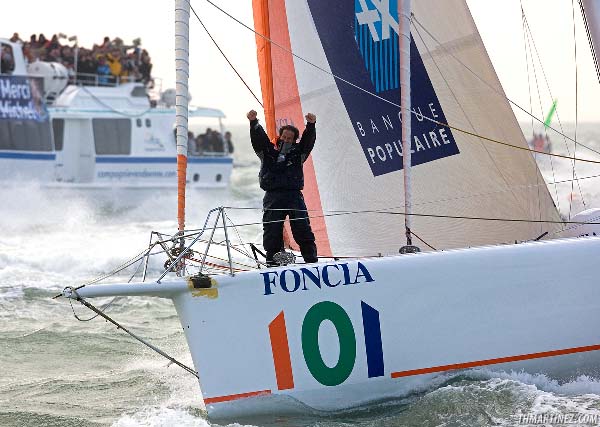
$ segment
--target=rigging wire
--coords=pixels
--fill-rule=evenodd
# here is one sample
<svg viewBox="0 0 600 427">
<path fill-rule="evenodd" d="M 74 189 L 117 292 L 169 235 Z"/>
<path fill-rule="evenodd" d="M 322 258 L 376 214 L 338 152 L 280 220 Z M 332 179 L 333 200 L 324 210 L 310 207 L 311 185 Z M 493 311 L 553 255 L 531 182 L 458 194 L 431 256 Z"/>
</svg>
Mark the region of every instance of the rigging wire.
<svg viewBox="0 0 600 427">
<path fill-rule="evenodd" d="M 531 114 L 531 124 L 532 138 L 536 138 L 533 114 L 533 107 L 531 83 L 531 77 L 529 69 L 529 55 L 527 37 L 525 27 L 525 12 L 524 12 L 522 0 L 520 0 L 521 15 L 523 35 L 524 51 L 525 57 L 529 99 Z M 541 219 L 542 212 L 541 209 L 541 201 L 539 181 L 540 177 L 537 171 L 539 170 L 537 164 L 538 153 L 534 153 L 534 164 L 536 179 L 539 218 Z M 560 204 L 558 195 L 557 186 L 555 185 L 556 200 L 558 205 L 557 209 L 560 213 Z M 541 225 L 540 230 L 540 234 L 543 230 Z M 552 168 L 553 176 L 554 181 L 554 171 Z M 538 99 L 539 97 L 539 86 L 538 88 Z M 535 67 L 533 63 L 532 64 L 535 72 Z M 537 73 L 536 75 L 536 84 L 537 82 Z M 541 111 L 543 117 L 543 108 Z M 531 50 L 530 45 L 529 50 Z M 547 136 L 545 128 L 544 129 Z"/>
<path fill-rule="evenodd" d="M 409 215 L 419 217 L 457 219 L 485 221 L 528 223 L 568 224 L 587 224 L 600 225 L 600 223 L 593 223 L 581 221 L 537 220 L 538 219 L 515 218 L 485 217 L 457 215 L 430 214 L 424 213 L 408 213 L 401 211 L 395 211 L 391 209 L 399 209 L 403 207 L 399 207 L 376 210 L 333 210 L 329 211 L 307 210 L 297 210 L 304 212 L 329 212 L 318 215 L 312 215 L 308 217 L 310 219 L 315 218 L 332 217 L 359 214 L 376 214 L 399 215 Z M 250 226 L 283 222 L 287 220 L 274 220 L 272 221 L 243 223 L 237 225 L 237 227 Z M 229 207 L 228 209 L 244 209 L 261 210 L 261 208 L 248 207 L 244 208 Z M 305 218 L 298 218 L 294 219 L 287 219 L 291 221 L 296 220 L 302 220 Z M 221 225 L 214 228 L 217 229 L 223 228 Z M 280 209 L 271 209 L 275 211 Z M 284 209 L 287 210 L 295 210 L 293 209 Z"/>
<path fill-rule="evenodd" d="M 256 31 L 233 16 L 215 4 L 210 0 L 204 0 L 233 20 L 245 28 L 296 58 L 305 63 L 362 92 L 366 94 L 401 109 L 400 105 L 359 86 L 329 71 L 286 48 L 268 37 Z M 418 114 L 419 117 L 436 124 L 474 137 L 483 139 L 490 142 L 525 151 L 534 152 L 545 155 L 568 159 L 572 161 L 572 157 L 554 153 L 549 153 L 520 146 L 473 133 L 449 124 L 441 122 L 422 114 Z M 600 164 L 600 160 L 577 158 L 578 161 L 591 163 Z M 490 85 L 482 79 L 465 65 L 463 65 L 488 86 Z M 598 151 L 578 143 L 582 146 L 600 155 Z M 504 95 L 502 96 L 515 105 L 510 99 Z M 431 35 L 420 23 L 419 25 L 431 36 Z M 413 15 L 413 19 L 418 23 L 418 20 Z M 542 123 L 542 119 L 534 118 Z M 410 113 L 417 115 L 414 110 Z M 556 129 L 552 128 L 555 132 L 560 133 Z M 527 113 L 527 111 L 518 106 L 522 110 Z M 572 139 L 564 135 L 568 139 Z"/>
<path fill-rule="evenodd" d="M 206 27 L 199 16 L 191 5 L 192 4 L 188 1 L 191 10 L 196 17 L 203 28 L 213 43 L 217 48 L 226 61 L 242 82 L 250 92 L 260 106 L 264 108 L 264 107 L 261 101 L 255 94 L 240 74 L 235 67 L 230 61 Z"/>
<path fill-rule="evenodd" d="M 530 26 L 526 17 L 525 18 L 525 22 L 530 39 L 533 45 L 536 56 L 546 84 L 546 87 L 551 98 L 555 99 L 552 93 L 550 86 L 549 80 L 546 74 L 537 45 Z M 571 154 L 567 140 L 577 143 L 581 146 L 589 150 L 595 151 L 588 147 L 573 139 L 566 137 L 563 126 L 558 109 L 556 111 L 556 117 L 560 128 L 562 133 L 558 135 L 562 135 L 566 150 L 569 157 Z M 576 172 L 574 177 L 577 182 L 582 199 L 583 199 L 583 195 L 578 179 Z M 550 157 L 551 166 L 554 174 L 554 166 L 553 159 L 554 158 Z M 570 162 L 574 165 L 573 161 Z M 547 131 L 545 126 L 544 129 Z M 538 92 L 539 94 L 539 87 Z"/>
<path fill-rule="evenodd" d="M 79 87 L 90 96 L 94 100 L 100 105 L 110 111 L 128 118 L 139 118 L 153 110 L 153 107 L 150 107 L 140 113 L 136 114 L 130 114 L 123 111 L 118 110 L 103 101 L 92 92 L 85 87 L 87 86 L 81 86 Z"/>
<path fill-rule="evenodd" d="M 191 368 L 180 362 L 144 339 L 138 336 L 101 311 L 101 310 L 94 306 L 85 299 L 80 296 L 74 288 L 68 288 L 76 300 L 89 309 L 96 313 L 96 315 L 101 317 L 129 335 L 136 340 L 167 359 L 172 363 L 176 364 L 189 373 L 193 375 L 197 378 L 199 378 L 197 372 Z"/>
<path fill-rule="evenodd" d="M 529 69 L 529 53 L 531 53 L 531 48 L 530 41 L 526 34 L 525 27 L 525 13 L 523 7 L 522 0 L 521 1 L 522 23 L 524 43 L 524 50 L 526 62 L 529 100 L 531 112 L 533 113 L 533 107 L 531 83 Z M 533 62 L 533 54 L 532 57 L 532 66 L 535 78 L 539 104 L 540 104 L 540 111 L 544 117 L 544 111 L 542 107 L 541 97 L 537 77 L 537 73 L 535 69 L 535 65 Z M 534 159 L 535 163 L 534 165 L 536 177 L 536 183 L 539 184 L 540 178 L 540 174 L 538 164 L 538 154 L 534 152 Z M 537 195 L 539 218 L 541 219 L 542 215 L 541 200 L 541 190 L 538 184 L 537 191 Z M 556 197 L 556 207 L 559 213 L 560 211 L 560 204 L 557 187 L 556 185 L 554 186 Z M 534 120 L 532 117 L 531 122 L 532 136 L 535 140 L 535 131 Z M 553 180 L 555 180 L 554 169 L 552 159 L 550 156 Z M 547 130 L 544 126 L 544 133 L 546 138 L 548 138 Z M 540 234 L 543 234 L 543 227 L 540 225 Z M 545 147 L 549 150 L 549 147 Z"/>
<path fill-rule="evenodd" d="M 577 140 L 578 120 L 578 75 L 577 52 L 576 30 L 575 13 L 575 7 L 574 0 L 572 0 L 572 8 L 573 30 L 574 55 L 575 67 L 575 126 L 574 137 L 575 141 Z M 574 181 L 571 184 L 571 193 L 569 199 L 569 214 L 568 218 L 570 219 L 571 217 L 573 201 L 573 197 Z M 573 156 L 573 178 L 575 178 L 576 160 L 577 142 L 575 142 Z M 582 200 L 585 208 L 585 202 L 582 195 Z"/>
<path fill-rule="evenodd" d="M 533 115 L 524 108 L 509 98 L 502 92 L 493 86 L 480 76 L 467 65 L 458 58 L 449 50 L 429 31 L 423 25 L 415 16 L 412 20 L 421 27 L 444 51 L 445 53 L 449 55 L 463 67 L 500 96 L 506 100 L 524 113 L 530 116 L 535 120 L 544 125 L 544 121 Z M 549 125 L 548 128 L 555 132 L 566 140 L 575 142 L 575 140 L 566 135 L 561 124 L 561 129 L 560 131 Z M 579 145 L 599 155 L 600 151 L 594 149 L 588 146 L 578 142 Z M 539 59 L 539 53 L 534 39 L 532 38 L 534 48 L 538 57 L 538 61 L 541 63 L 541 59 Z M 551 95 L 551 93 L 545 72 L 542 65 L 542 70 L 546 79 L 546 84 Z M 527 19 L 525 18 L 529 33 L 531 33 Z M 549 153 L 545 153 L 543 154 L 552 155 Z"/>
<path fill-rule="evenodd" d="M 69 300 L 74 317 L 79 321 L 83 322 L 87 322 L 92 320 L 99 316 L 99 314 L 94 315 L 90 318 L 84 319 L 80 318 L 75 312 L 72 302 L 72 300 L 70 297 Z M 120 297 L 116 296 L 110 301 L 98 310 L 105 314 L 107 309 L 113 305 Z M 138 272 L 143 263 L 143 257 L 138 264 L 138 266 L 127 282 L 130 283 Z"/>
<path fill-rule="evenodd" d="M 454 91 L 442 72 L 441 69 L 424 40 L 419 29 L 415 26 L 416 32 L 428 53 L 438 71 L 440 76 L 443 80 L 457 105 L 458 105 L 468 123 L 475 133 L 476 132 L 476 128 L 460 102 Z M 490 152 L 487 145 L 481 142 L 482 146 L 503 182 L 510 192 L 516 203 L 518 204 L 518 197 L 513 191 L 514 187 L 510 186 L 505 176 L 502 172 L 502 168 L 497 164 L 495 159 Z"/>
</svg>

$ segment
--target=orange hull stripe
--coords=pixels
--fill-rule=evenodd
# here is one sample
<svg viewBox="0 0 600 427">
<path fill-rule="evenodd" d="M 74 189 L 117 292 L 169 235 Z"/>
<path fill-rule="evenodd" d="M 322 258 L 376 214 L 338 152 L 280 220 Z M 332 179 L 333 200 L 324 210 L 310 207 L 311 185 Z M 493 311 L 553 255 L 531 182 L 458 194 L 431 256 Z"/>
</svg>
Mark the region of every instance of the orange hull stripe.
<svg viewBox="0 0 600 427">
<path fill-rule="evenodd" d="M 269 332 L 270 336 L 278 390 L 294 389 L 294 381 L 287 332 L 285 322 L 284 312 L 282 311 L 269 325 Z"/>
<path fill-rule="evenodd" d="M 446 371 L 471 368 L 489 365 L 512 362 L 535 359 L 565 355 L 593 351 L 600 350 L 600 345 L 586 346 L 564 349 L 534 353 L 512 356 L 490 359 L 469 362 L 438 366 L 426 368 L 395 372 L 391 373 L 391 378 L 397 378 Z"/>
<path fill-rule="evenodd" d="M 259 396 L 266 395 L 270 395 L 272 390 L 260 390 L 262 391 L 257 391 L 238 394 L 224 396 L 220 396 L 211 398 L 205 398 L 204 400 L 205 404 L 211 404 L 224 402 L 236 400 L 246 398 Z"/>
</svg>

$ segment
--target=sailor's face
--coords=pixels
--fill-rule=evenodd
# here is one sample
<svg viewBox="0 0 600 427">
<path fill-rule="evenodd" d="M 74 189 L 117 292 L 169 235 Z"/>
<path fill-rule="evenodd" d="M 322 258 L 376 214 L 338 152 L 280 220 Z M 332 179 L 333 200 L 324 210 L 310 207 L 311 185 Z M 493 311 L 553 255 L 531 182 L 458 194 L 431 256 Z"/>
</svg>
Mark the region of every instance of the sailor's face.
<svg viewBox="0 0 600 427">
<path fill-rule="evenodd" d="M 295 133 L 291 130 L 288 129 L 284 130 L 279 139 L 285 143 L 291 143 L 295 142 Z"/>
</svg>

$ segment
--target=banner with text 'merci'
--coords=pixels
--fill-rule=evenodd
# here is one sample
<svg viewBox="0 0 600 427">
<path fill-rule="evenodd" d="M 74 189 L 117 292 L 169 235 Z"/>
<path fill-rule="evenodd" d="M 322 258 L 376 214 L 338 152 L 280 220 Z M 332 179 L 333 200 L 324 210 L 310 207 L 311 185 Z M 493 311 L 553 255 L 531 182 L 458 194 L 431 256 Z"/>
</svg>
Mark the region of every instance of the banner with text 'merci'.
<svg viewBox="0 0 600 427">
<path fill-rule="evenodd" d="M 23 76 L 12 76 L 2 75 L 0 78 L 0 120 L 30 120 L 42 122 L 48 120 L 48 113 L 43 96 L 43 79 Z"/>
<path fill-rule="evenodd" d="M 400 105 L 398 11 L 398 0 L 360 0 L 340 2 L 307 0 L 320 39 L 333 74 L 392 103 L 388 103 L 338 79 L 336 83 L 374 177 L 402 169 L 401 124 Z M 459 150 L 450 129 L 427 120 L 424 116 L 446 124 L 446 119 L 415 43 L 411 40 L 411 70 L 412 126 L 412 166 L 459 154 Z"/>
</svg>

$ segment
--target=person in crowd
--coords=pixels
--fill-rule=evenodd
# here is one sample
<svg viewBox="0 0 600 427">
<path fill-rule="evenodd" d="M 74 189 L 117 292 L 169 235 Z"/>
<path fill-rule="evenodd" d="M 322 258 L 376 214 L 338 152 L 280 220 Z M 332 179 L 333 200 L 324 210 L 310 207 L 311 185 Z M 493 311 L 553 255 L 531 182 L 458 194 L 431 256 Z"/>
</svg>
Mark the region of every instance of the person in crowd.
<svg viewBox="0 0 600 427">
<path fill-rule="evenodd" d="M 287 125 L 280 128 L 276 144 L 272 144 L 258 120 L 256 111 L 252 110 L 246 114 L 250 124 L 250 134 L 252 146 L 261 162 L 259 177 L 260 186 L 265 192 L 263 203 L 263 245 L 266 252 L 266 260 L 268 265 L 275 265 L 274 255 L 284 249 L 283 234 L 283 223 L 289 215 L 293 238 L 298 244 L 305 262 L 309 263 L 318 262 L 315 237 L 312 231 L 305 202 L 301 191 L 304 187 L 303 165 L 313 148 L 316 140 L 316 116 L 311 113 L 306 114 L 307 123 L 299 143 L 297 141 L 299 134 L 299 130 L 293 126 Z"/>
<path fill-rule="evenodd" d="M 226 131 L 224 135 L 225 142 L 227 151 L 230 155 L 231 154 L 234 152 L 234 146 L 232 140 L 232 135 L 230 131 Z"/>
<path fill-rule="evenodd" d="M 14 43 L 20 42 L 18 43 L 23 43 L 23 42 L 20 38 L 18 33 L 16 31 L 13 35 L 9 40 Z"/>
<path fill-rule="evenodd" d="M 38 37 L 38 46 L 45 49 L 48 42 L 48 41 L 43 33 L 40 33 Z"/>
<path fill-rule="evenodd" d="M 112 46 L 110 40 L 111 39 L 107 36 L 105 36 L 101 45 L 97 47 L 97 50 L 102 53 L 106 53 L 110 50 Z"/>
<path fill-rule="evenodd" d="M 51 39 L 46 45 L 45 48 L 49 51 L 51 51 L 55 49 L 59 50 L 61 47 L 58 37 L 56 34 L 54 34 Z"/>
<path fill-rule="evenodd" d="M 114 49 L 106 55 L 107 61 L 108 67 L 109 65 L 111 76 L 112 74 L 111 81 L 117 83 L 122 71 L 121 54 L 119 49 Z"/>
<path fill-rule="evenodd" d="M 221 154 L 225 152 L 224 141 L 222 135 L 217 130 L 213 130 L 210 137 L 211 145 L 213 148 L 213 152 Z"/>
<path fill-rule="evenodd" d="M 198 154 L 199 155 L 203 155 L 205 150 L 205 135 L 203 134 L 199 134 L 195 139 L 196 150 Z"/>
<path fill-rule="evenodd" d="M 144 48 L 141 55 L 141 62 L 138 67 L 139 72 L 141 75 L 142 80 L 145 84 L 149 84 L 151 81 L 151 74 L 152 66 L 150 58 L 148 53 Z"/>
<path fill-rule="evenodd" d="M 198 155 L 195 142 L 195 137 L 193 133 L 194 132 L 188 131 L 188 156 L 193 156 Z"/>
<path fill-rule="evenodd" d="M 131 45 L 127 45 L 118 37 L 111 41 L 109 37 L 105 37 L 100 45 L 95 44 L 92 49 L 78 48 L 76 55 L 75 46 L 62 46 L 59 41 L 60 38 L 66 38 L 65 34 L 55 35 L 49 40 L 42 33 L 31 35 L 29 41 L 22 43 L 23 54 L 29 63 L 39 60 L 62 63 L 72 74 L 77 71 L 77 82 L 81 84 L 95 84 L 96 80 L 95 75 L 99 75 L 99 83 L 103 85 L 120 81 L 136 81 L 143 82 L 151 88 L 153 81 L 151 74 L 152 65 L 149 53 L 144 49 L 140 48 L 141 42 L 139 38 L 134 39 Z M 20 40 L 18 33 L 14 33 L 11 40 Z M 9 63 L 5 52 L 5 67 Z M 110 72 L 106 75 L 106 66 Z M 69 38 L 69 40 L 76 40 L 76 38 Z M 77 70 L 75 70 L 75 63 L 77 63 Z"/>
<path fill-rule="evenodd" d="M 45 55 L 44 61 L 49 62 L 59 62 L 61 61 L 61 57 L 59 49 L 55 48 L 52 49 L 48 50 L 47 49 L 46 57 Z"/>
<path fill-rule="evenodd" d="M 77 81 L 82 84 L 94 84 L 95 80 L 94 74 L 95 76 L 97 69 L 97 65 L 91 54 L 91 52 L 86 49 L 79 49 L 79 55 L 77 69 Z"/>
<path fill-rule="evenodd" d="M 14 71 L 15 65 L 12 50 L 9 45 L 4 45 L 0 53 L 0 72 L 3 74 L 10 74 Z"/>
<path fill-rule="evenodd" d="M 215 151 L 214 148 L 212 137 L 212 130 L 211 128 L 207 128 L 205 133 L 203 134 L 202 135 L 202 144 L 203 152 L 209 152 L 211 153 Z"/>
<path fill-rule="evenodd" d="M 59 55 L 60 61 L 67 69 L 72 71 L 74 68 L 74 61 L 75 61 L 73 49 L 69 46 L 65 45 L 60 49 L 60 53 Z"/>
<path fill-rule="evenodd" d="M 103 86 L 109 85 L 111 73 L 105 57 L 103 55 L 98 58 L 98 65 L 96 71 L 97 76 L 98 74 L 98 81 L 99 85 Z"/>
</svg>

